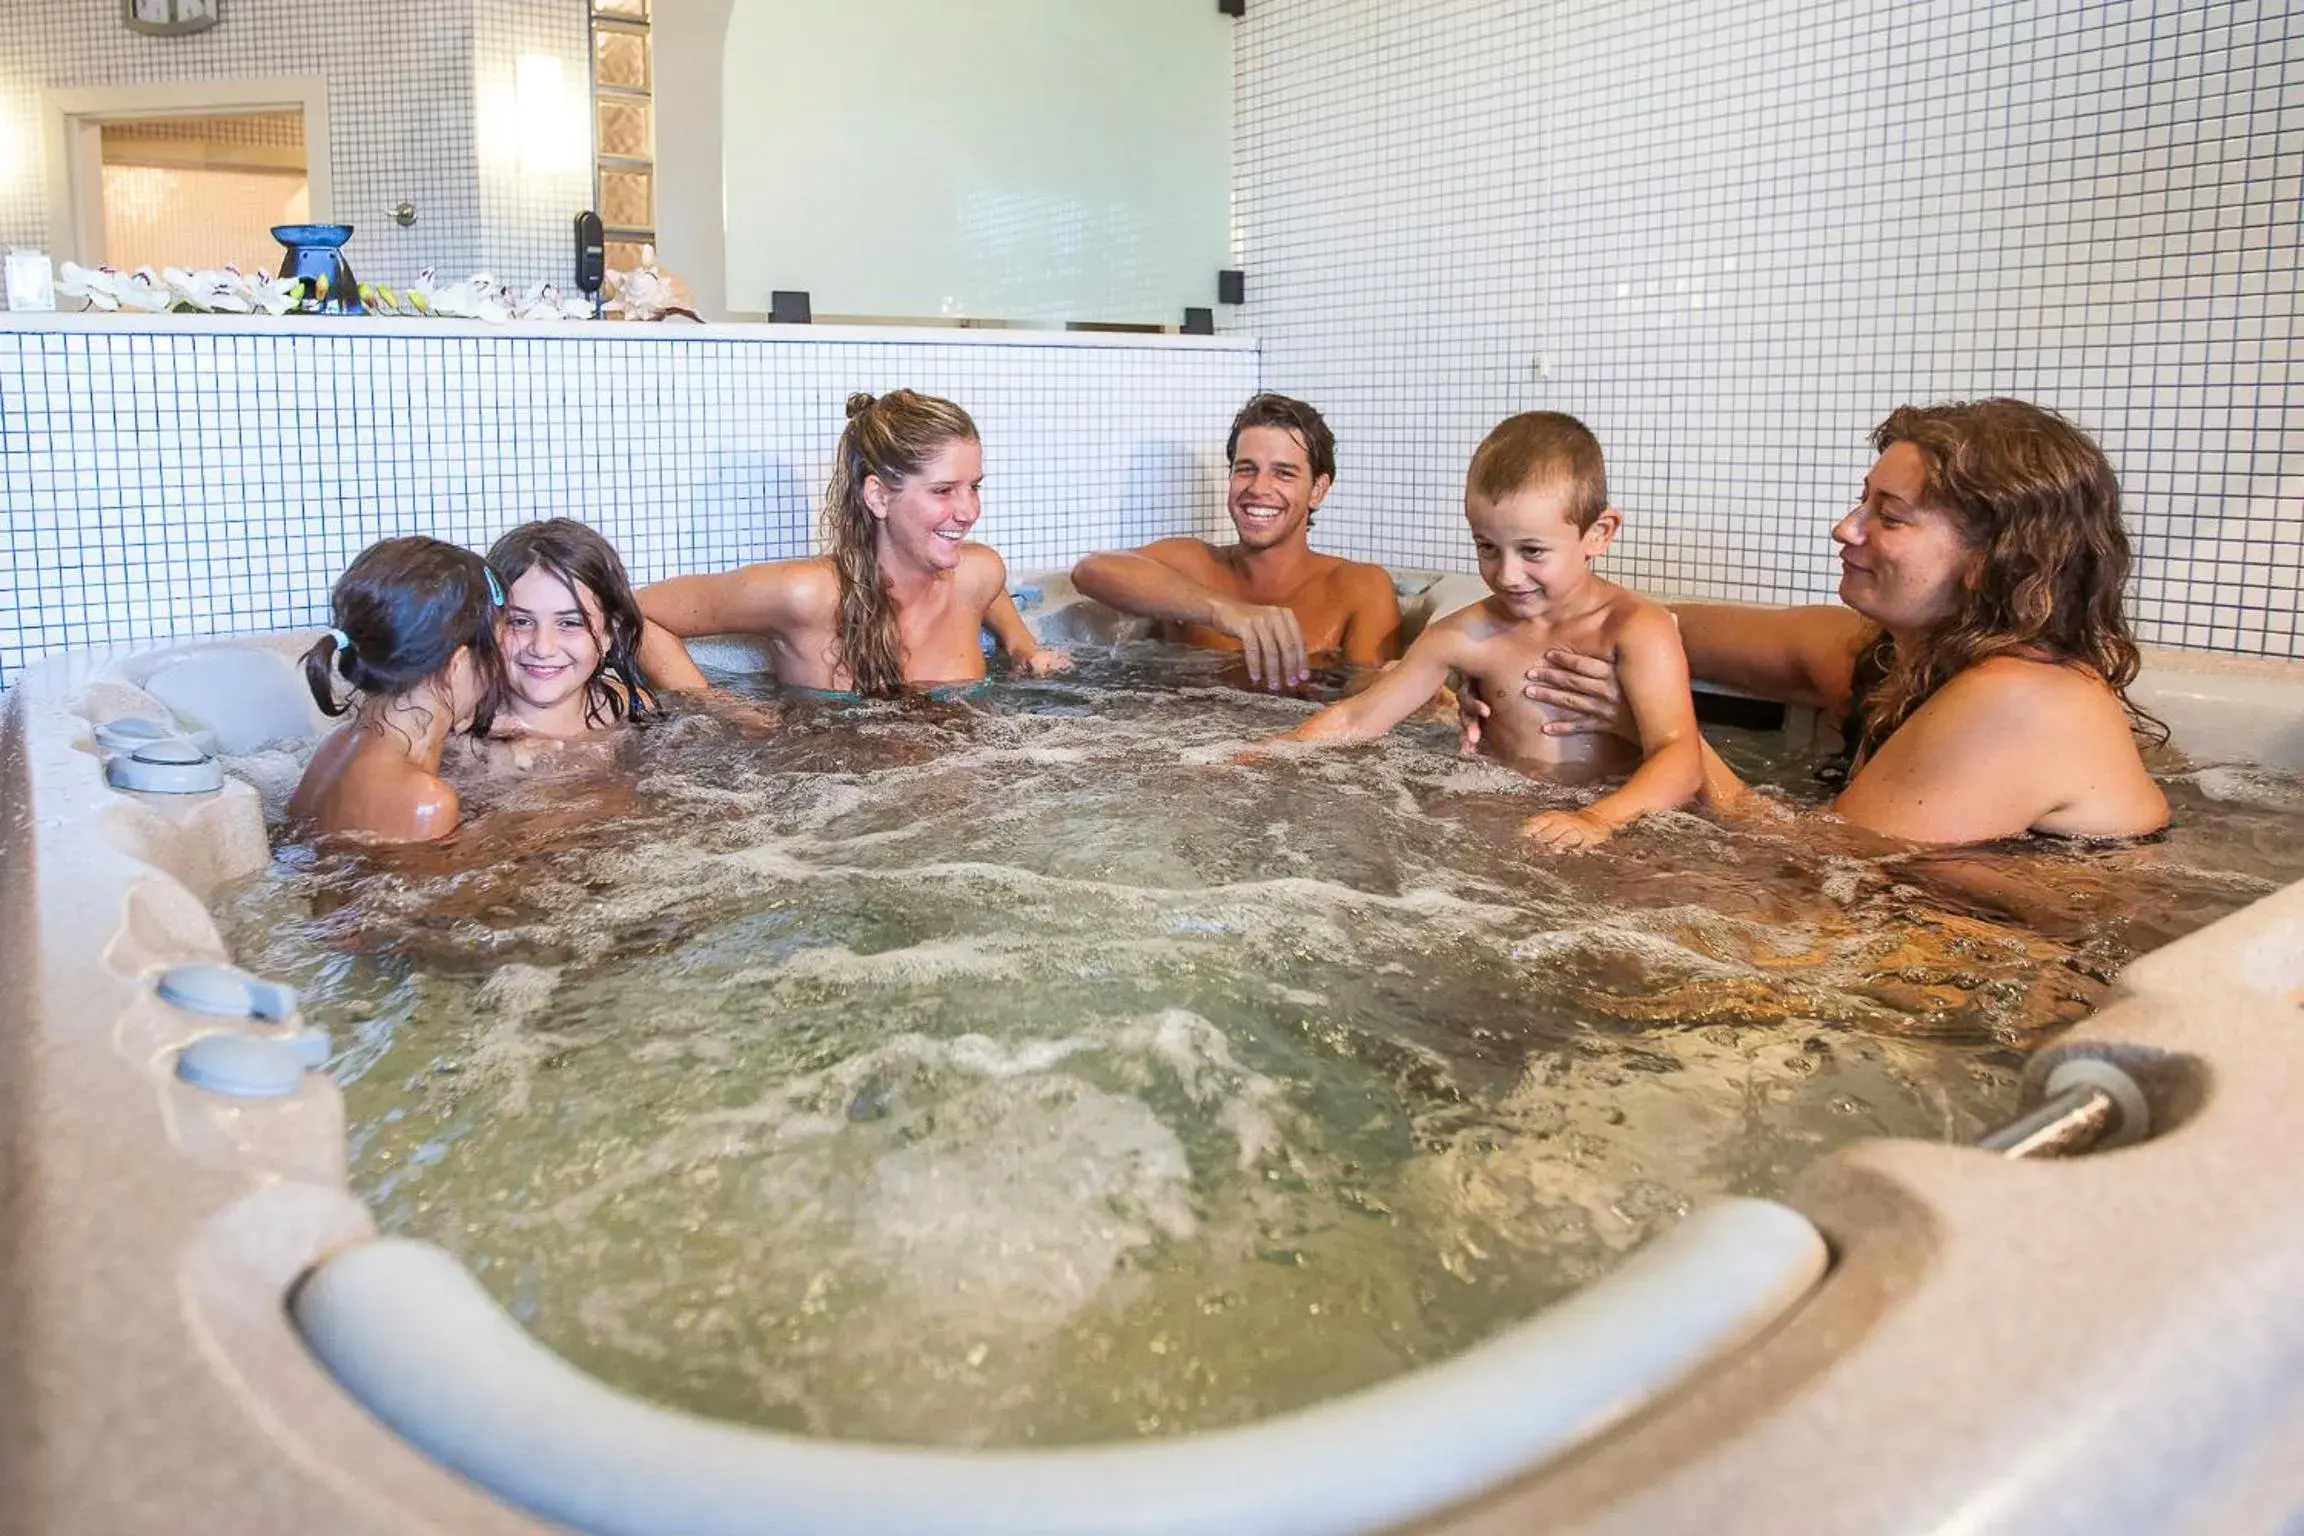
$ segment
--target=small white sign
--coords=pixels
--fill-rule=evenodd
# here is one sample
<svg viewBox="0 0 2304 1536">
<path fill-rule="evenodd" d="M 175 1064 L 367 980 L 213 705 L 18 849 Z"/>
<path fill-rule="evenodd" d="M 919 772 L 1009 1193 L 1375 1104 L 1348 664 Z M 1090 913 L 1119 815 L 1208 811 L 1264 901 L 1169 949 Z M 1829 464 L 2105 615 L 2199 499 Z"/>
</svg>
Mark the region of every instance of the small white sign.
<svg viewBox="0 0 2304 1536">
<path fill-rule="evenodd" d="M 35 251 L 11 250 L 6 257 L 6 289 L 7 307 L 12 311 L 53 311 L 57 308 L 52 261 L 47 254 Z"/>
</svg>

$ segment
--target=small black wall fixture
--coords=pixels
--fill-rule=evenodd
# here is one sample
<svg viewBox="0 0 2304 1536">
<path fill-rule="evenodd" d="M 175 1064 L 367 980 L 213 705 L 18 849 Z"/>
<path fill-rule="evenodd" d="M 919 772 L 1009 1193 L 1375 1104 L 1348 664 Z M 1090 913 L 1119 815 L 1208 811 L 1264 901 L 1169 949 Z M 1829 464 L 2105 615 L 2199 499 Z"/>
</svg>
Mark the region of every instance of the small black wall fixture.
<svg viewBox="0 0 2304 1536">
<path fill-rule="evenodd" d="M 584 211 L 576 215 L 574 221 L 575 261 L 575 285 L 578 291 L 592 299 L 597 313 L 599 296 L 604 284 L 605 272 L 604 223 L 596 212 Z"/>
<path fill-rule="evenodd" d="M 1213 310 L 1205 307 L 1187 307 L 1184 312 L 1182 333 L 1189 335 L 1214 335 Z"/>
<path fill-rule="evenodd" d="M 771 295 L 771 322 L 781 324 L 812 324 L 811 294 L 807 291 L 774 290 Z"/>
<path fill-rule="evenodd" d="M 1217 7 L 1220 13 L 1235 18 L 1245 17 L 1245 0 L 1217 0 Z"/>
<path fill-rule="evenodd" d="M 1217 297 L 1220 304 L 1239 305 L 1245 303 L 1245 273 L 1239 270 L 1225 269 L 1217 273 Z"/>
</svg>

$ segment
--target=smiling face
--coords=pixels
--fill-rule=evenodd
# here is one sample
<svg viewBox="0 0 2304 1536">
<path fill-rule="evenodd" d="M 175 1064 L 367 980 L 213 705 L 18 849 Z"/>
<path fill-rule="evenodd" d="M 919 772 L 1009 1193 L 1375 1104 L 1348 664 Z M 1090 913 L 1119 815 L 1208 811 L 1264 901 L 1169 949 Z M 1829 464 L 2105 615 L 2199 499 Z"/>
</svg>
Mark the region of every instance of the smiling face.
<svg viewBox="0 0 2304 1536">
<path fill-rule="evenodd" d="M 606 628 L 596 596 L 580 583 L 568 582 L 538 563 L 510 584 L 499 620 L 499 644 L 511 700 L 510 712 L 529 725 L 572 711 L 580 728 L 587 686 L 601 665 Z"/>
<path fill-rule="evenodd" d="M 1534 617 L 1555 608 L 1579 591 L 1589 576 L 1589 562 L 1609 545 L 1622 520 L 1612 508 L 1602 512 L 1589 529 L 1579 530 L 1567 511 L 1573 491 L 1566 484 L 1530 485 L 1494 501 L 1468 488 L 1465 505 L 1481 576 L 1506 609 L 1516 618 Z"/>
<path fill-rule="evenodd" d="M 865 476 L 864 501 L 878 523 L 883 556 L 914 568 L 940 574 L 955 569 L 962 559 L 962 544 L 981 515 L 982 449 L 974 438 L 957 438 L 946 441 L 918 471 L 892 487 L 875 475 Z"/>
<path fill-rule="evenodd" d="M 1229 480 L 1228 507 L 1242 547 L 1252 550 L 1268 549 L 1304 535 L 1312 512 L 1320 505 L 1330 486 L 1329 478 L 1313 476 L 1307 449 L 1295 432 L 1281 427 L 1253 426 L 1239 432 Z"/>
<path fill-rule="evenodd" d="M 1892 632 L 1924 631 L 1954 612 L 1965 574 L 1974 557 L 1957 517 L 1949 511 L 1926 505 L 1928 463 L 1920 448 L 1910 442 L 1896 442 L 1883 452 L 1866 478 L 1861 501 L 1833 529 L 1843 566 L 1838 595 L 1853 609 Z"/>
</svg>

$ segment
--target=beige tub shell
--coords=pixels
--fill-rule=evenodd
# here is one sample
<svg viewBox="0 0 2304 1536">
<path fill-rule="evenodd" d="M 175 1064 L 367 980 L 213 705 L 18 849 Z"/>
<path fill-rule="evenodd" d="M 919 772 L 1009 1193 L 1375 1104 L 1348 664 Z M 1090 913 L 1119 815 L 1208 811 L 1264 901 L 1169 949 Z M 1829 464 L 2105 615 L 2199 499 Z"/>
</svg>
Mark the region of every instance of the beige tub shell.
<svg viewBox="0 0 2304 1536">
<path fill-rule="evenodd" d="M 2228 1531 L 2293 1527 L 2304 1515 L 2304 1203 L 2288 1173 L 2304 1149 L 2304 1049 L 2292 1034 L 2304 978 L 2304 886 L 2292 887 L 2128 968 L 2112 1003 L 2041 1055 L 2029 1081 L 2075 1053 L 2115 1059 L 2146 1086 L 2161 1133 L 2141 1146 L 2062 1163 L 2010 1163 L 1967 1148 L 1870 1142 L 1820 1160 L 1788 1197 L 1832 1242 L 1833 1270 L 1797 1312 L 1753 1346 L 1569 1456 L 1415 1528 L 1420 1531 Z M 7 1241 L 0 1286 L 0 1531 L 117 1536 L 210 1529 L 254 1536 L 400 1531 L 533 1533 L 550 1528 L 446 1472 L 381 1427 L 319 1368 L 291 1325 L 283 1298 L 318 1257 L 372 1236 L 368 1214 L 345 1189 L 340 1099 L 317 1075 L 291 1100 L 240 1106 L 173 1081 L 173 1052 L 208 1028 L 153 997 L 150 975 L 180 958 L 225 958 L 204 905 L 208 892 L 266 858 L 253 790 L 239 783 L 200 799 L 126 796 L 102 787 L 90 722 L 167 711 L 143 686 L 197 647 L 68 656 L 35 666 L 7 697 L 0 755 L 0 1205 Z M 2304 674 L 2155 656 L 2142 693 L 2198 754 L 2304 764 Z M 1051 629 L 1083 637 L 1107 626 L 1050 583 Z M 281 655 L 302 648 L 299 635 L 235 642 Z"/>
</svg>

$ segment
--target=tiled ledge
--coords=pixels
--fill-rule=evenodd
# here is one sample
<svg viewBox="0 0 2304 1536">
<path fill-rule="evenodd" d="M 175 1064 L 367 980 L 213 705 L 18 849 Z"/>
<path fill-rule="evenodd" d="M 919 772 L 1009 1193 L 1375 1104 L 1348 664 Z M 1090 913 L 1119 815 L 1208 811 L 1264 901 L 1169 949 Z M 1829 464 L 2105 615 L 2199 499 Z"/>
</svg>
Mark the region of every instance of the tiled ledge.
<svg viewBox="0 0 2304 1536">
<path fill-rule="evenodd" d="M 644 341 L 798 344 L 879 344 L 1252 352 L 1260 345 L 1255 338 L 1230 334 L 1210 336 L 1133 332 L 1053 331 L 983 328 L 737 323 L 571 321 L 502 323 L 444 318 L 294 315 L 278 317 L 178 314 L 0 312 L 0 331 L 112 335 L 211 335 L 285 337 L 386 337 L 398 339 L 480 338 L 509 340 Z"/>
</svg>

